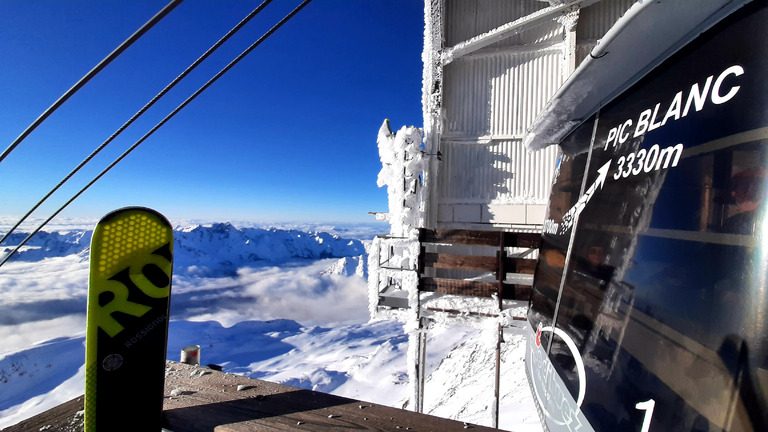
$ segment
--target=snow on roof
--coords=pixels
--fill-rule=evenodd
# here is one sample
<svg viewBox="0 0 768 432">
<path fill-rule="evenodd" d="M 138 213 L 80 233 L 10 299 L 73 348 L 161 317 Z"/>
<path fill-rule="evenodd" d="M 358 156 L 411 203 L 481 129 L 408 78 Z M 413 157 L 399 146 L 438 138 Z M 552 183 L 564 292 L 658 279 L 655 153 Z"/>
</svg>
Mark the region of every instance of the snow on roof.
<svg viewBox="0 0 768 432">
<path fill-rule="evenodd" d="M 666 59 L 700 34 L 751 0 L 698 0 L 694 2 L 674 0 L 638 0 L 610 30 L 550 100 L 534 121 L 524 138 L 524 143 L 529 150 L 537 150 L 558 143 L 603 106 L 622 93 Z"/>
</svg>

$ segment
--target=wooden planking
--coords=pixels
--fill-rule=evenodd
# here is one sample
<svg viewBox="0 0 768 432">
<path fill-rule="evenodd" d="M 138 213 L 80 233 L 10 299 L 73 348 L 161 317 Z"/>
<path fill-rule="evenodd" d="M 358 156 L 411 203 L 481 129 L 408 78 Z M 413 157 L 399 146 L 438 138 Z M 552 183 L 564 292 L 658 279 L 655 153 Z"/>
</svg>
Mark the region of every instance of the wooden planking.
<svg viewBox="0 0 768 432">
<path fill-rule="evenodd" d="M 424 264 L 435 268 L 450 269 L 456 269 L 494 272 L 498 270 L 498 262 L 497 257 L 491 256 L 481 256 L 459 255 L 439 253 L 424 253 Z M 536 259 L 520 258 L 513 258 L 507 257 L 504 261 L 504 267 L 508 273 L 534 274 L 537 261 Z"/>
<path fill-rule="evenodd" d="M 532 292 L 532 287 L 527 285 L 513 284 L 504 284 L 504 292 L 503 297 L 504 299 L 519 300 L 529 300 Z"/>
<path fill-rule="evenodd" d="M 259 430 L 282 431 L 305 431 L 327 430 L 331 431 L 366 430 L 462 431 L 466 428 L 464 423 L 413 412 L 268 382 L 173 362 L 167 362 L 164 405 L 164 427 L 175 432 L 238 432 Z M 83 398 L 81 397 L 4 430 L 10 432 L 47 430 L 42 428 L 51 425 L 50 430 L 77 432 L 82 431 L 82 415 L 76 414 L 83 409 Z M 471 429 L 478 431 L 491 431 L 495 429 L 470 424 Z"/>
<path fill-rule="evenodd" d="M 423 243 L 444 243 L 453 244 L 476 245 L 499 246 L 502 238 L 502 232 L 484 231 L 462 230 L 436 229 L 420 229 L 420 241 Z"/>
<path fill-rule="evenodd" d="M 488 256 L 481 256 L 459 255 L 439 253 L 425 253 L 424 264 L 435 268 L 473 270 L 495 272 L 498 267 L 498 262 L 496 257 Z"/>
<path fill-rule="evenodd" d="M 421 277 L 419 283 L 419 291 L 433 292 L 441 294 L 449 294 L 482 297 L 490 297 L 498 292 L 499 284 L 494 282 L 485 282 L 439 278 Z M 532 287 L 524 285 L 504 283 L 504 299 L 525 300 L 529 299 Z"/>
<path fill-rule="evenodd" d="M 521 233 L 497 231 L 462 230 L 440 229 L 420 229 L 420 242 L 425 243 L 441 243 L 471 245 L 502 246 L 502 238 L 505 247 L 515 247 L 538 248 L 541 240 L 541 233 Z"/>
<path fill-rule="evenodd" d="M 510 247 L 533 248 L 539 248 L 541 240 L 541 233 L 522 233 L 504 232 L 504 242 L 505 246 Z"/>
<path fill-rule="evenodd" d="M 208 374 L 190 378 L 191 372 L 202 370 L 188 365 L 173 363 L 166 377 L 166 395 L 175 390 L 181 390 L 182 396 L 169 398 L 165 404 L 165 420 L 168 428 L 177 432 L 186 431 L 196 432 L 200 431 L 235 432 L 261 430 L 289 431 L 344 430 L 394 430 L 399 429 L 453 431 L 464 430 L 464 423 L 322 393 L 299 389 L 231 374 L 212 371 Z M 473 425 L 474 430 L 489 431 L 493 429 Z M 248 386 L 244 391 L 237 391 L 237 386 Z"/>
<path fill-rule="evenodd" d="M 534 274 L 537 263 L 537 259 L 523 258 L 506 258 L 504 267 L 507 273 Z"/>
<path fill-rule="evenodd" d="M 419 281 L 419 291 L 435 292 L 442 294 L 452 294 L 483 297 L 488 297 L 498 292 L 498 283 L 438 278 L 422 277 Z"/>
<path fill-rule="evenodd" d="M 499 300 L 499 308 L 502 309 L 501 299 L 527 300 L 530 296 L 531 286 L 504 283 L 508 274 L 534 275 L 537 260 L 528 258 L 507 257 L 506 248 L 523 248 L 532 249 L 540 247 L 541 233 L 523 233 L 496 231 L 486 231 L 450 229 L 422 229 L 418 230 L 421 245 L 418 263 L 419 290 L 447 294 L 486 297 L 501 293 Z M 494 246 L 498 248 L 496 256 L 479 255 L 479 256 L 456 254 L 426 252 L 425 244 L 431 243 Z M 425 277 L 425 271 L 428 267 L 439 269 L 449 269 L 493 272 L 498 282 L 484 282 L 456 279 Z"/>
<path fill-rule="evenodd" d="M 495 317 L 499 317 L 499 313 L 488 313 L 484 312 L 470 311 L 454 309 L 446 308 L 430 307 L 426 307 L 425 310 L 432 312 L 447 313 L 447 314 L 467 316 Z M 518 321 L 526 321 L 528 317 L 522 316 L 512 316 L 511 319 Z"/>
</svg>

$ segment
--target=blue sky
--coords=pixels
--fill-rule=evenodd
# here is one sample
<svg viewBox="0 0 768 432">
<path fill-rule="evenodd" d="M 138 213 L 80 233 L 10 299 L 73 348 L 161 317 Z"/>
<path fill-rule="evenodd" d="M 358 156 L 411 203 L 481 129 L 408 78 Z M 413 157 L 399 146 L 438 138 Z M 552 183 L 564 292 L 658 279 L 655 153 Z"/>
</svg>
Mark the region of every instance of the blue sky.
<svg viewBox="0 0 768 432">
<path fill-rule="evenodd" d="M 315 0 L 131 154 L 62 213 L 62 217 L 98 218 L 111 210 L 128 205 L 150 206 L 175 219 L 223 221 L 372 222 L 367 211 L 387 211 L 386 191 L 375 186 L 380 165 L 376 143 L 377 130 L 386 117 L 395 129 L 407 124 L 421 126 L 421 58 L 423 27 L 423 2 L 415 0 Z M 0 164 L 0 215 L 21 215 L 139 109 L 257 5 L 257 1 L 185 1 L 75 95 Z M 0 150 L 4 150 L 39 115 L 96 64 L 165 5 L 166 1 L 1 1 L 0 10 Z M 276 0 L 108 147 L 33 215 L 44 219 L 155 124 L 294 7 L 299 0 Z"/>
</svg>

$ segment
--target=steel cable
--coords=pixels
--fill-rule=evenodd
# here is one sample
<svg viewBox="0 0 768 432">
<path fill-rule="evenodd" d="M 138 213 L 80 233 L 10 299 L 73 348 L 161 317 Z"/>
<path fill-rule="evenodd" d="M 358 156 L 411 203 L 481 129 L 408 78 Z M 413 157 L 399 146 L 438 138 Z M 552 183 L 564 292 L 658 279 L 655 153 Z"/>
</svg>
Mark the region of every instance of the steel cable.
<svg viewBox="0 0 768 432">
<path fill-rule="evenodd" d="M 119 135 L 176 85 L 214 52 L 224 43 L 269 4 L 273 0 L 265 0 L 250 13 L 202 55 L 189 66 L 127 121 L 106 140 L 69 173 L 40 200 L 0 239 L 0 245 L 38 208 L 56 191 L 108 145 Z"/>
<path fill-rule="evenodd" d="M 9 147 L 0 154 L 0 163 L 30 134 L 57 109 L 89 81 L 130 46 L 184 0 L 172 0 L 161 10 L 92 69 L 57 100 L 13 141 Z"/>
<path fill-rule="evenodd" d="M 0 267 L 4 264 L 23 246 L 48 223 L 91 186 L 135 149 L 181 110 L 239 62 L 265 40 L 307 5 L 312 0 L 305 0 L 270 29 L 255 42 L 246 49 L 177 107 L 143 136 L 124 152 L 58 209 L 31 233 L 13 250 L 4 257 L 0 263 Z"/>
</svg>

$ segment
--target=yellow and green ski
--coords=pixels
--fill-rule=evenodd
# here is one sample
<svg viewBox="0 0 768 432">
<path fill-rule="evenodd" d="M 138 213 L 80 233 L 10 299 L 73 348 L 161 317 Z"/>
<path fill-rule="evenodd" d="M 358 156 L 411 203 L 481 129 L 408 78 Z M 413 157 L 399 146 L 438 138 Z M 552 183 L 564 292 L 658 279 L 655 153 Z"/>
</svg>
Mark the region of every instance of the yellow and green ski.
<svg viewBox="0 0 768 432">
<path fill-rule="evenodd" d="M 87 316 L 85 396 L 85 432 L 126 431 L 160 431 L 162 426 L 162 408 L 173 254 L 173 231 L 169 222 L 160 214 L 153 210 L 141 207 L 128 207 L 109 213 L 96 225 L 91 242 L 89 286 Z"/>
</svg>

